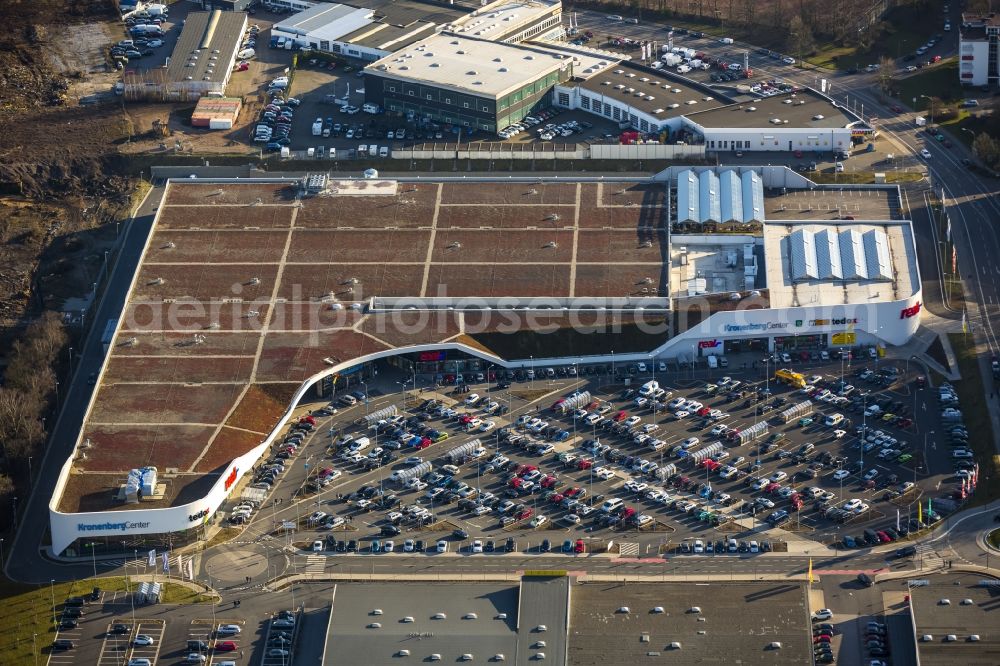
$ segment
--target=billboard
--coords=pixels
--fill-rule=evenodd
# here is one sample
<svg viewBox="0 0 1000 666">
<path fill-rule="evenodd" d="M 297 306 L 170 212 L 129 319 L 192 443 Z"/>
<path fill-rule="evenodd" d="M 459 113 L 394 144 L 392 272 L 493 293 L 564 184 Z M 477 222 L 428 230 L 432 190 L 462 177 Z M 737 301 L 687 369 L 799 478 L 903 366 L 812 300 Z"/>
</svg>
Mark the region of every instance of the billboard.
<svg viewBox="0 0 1000 666">
<path fill-rule="evenodd" d="M 852 332 L 841 332 L 831 334 L 831 344 L 841 346 L 856 345 L 856 333 Z"/>
</svg>

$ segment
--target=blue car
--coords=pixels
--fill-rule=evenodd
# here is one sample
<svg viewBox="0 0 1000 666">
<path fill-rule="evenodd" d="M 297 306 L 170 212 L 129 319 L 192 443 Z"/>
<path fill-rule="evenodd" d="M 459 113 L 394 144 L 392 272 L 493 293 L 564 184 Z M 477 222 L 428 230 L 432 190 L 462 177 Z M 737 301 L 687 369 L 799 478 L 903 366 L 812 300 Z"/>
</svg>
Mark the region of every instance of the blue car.
<svg viewBox="0 0 1000 666">
<path fill-rule="evenodd" d="M 845 547 L 850 548 L 856 548 L 856 542 L 852 536 L 845 536 L 843 539 L 843 543 Z"/>
<path fill-rule="evenodd" d="M 570 432 L 563 430 L 558 432 L 553 436 L 553 440 L 559 442 L 566 441 L 570 436 Z"/>
<path fill-rule="evenodd" d="M 376 553 L 381 552 L 382 548 L 381 542 L 377 539 L 373 539 L 371 543 L 370 549 L 372 553 Z"/>
<path fill-rule="evenodd" d="M 266 143 L 266 148 L 268 151 L 275 152 L 280 151 L 282 145 L 275 141 Z"/>
</svg>

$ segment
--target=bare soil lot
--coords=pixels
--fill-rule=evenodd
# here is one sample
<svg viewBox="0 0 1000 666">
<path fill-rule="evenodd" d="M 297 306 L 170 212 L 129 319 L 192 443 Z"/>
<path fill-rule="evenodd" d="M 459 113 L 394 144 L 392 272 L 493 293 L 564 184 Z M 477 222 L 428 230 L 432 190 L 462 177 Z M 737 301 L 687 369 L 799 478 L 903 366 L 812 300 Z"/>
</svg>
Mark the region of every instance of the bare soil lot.
<svg viewBox="0 0 1000 666">
<path fill-rule="evenodd" d="M 540 229 L 548 229 L 572 227 L 574 223 L 575 207 L 553 205 L 521 206 L 454 205 L 440 208 L 438 216 L 438 228 L 458 227 L 473 228 L 517 228 L 536 227 Z"/>
<path fill-rule="evenodd" d="M 200 473 L 205 473 L 215 471 L 222 472 L 224 466 L 237 457 L 245 453 L 262 442 L 265 435 L 229 427 L 223 427 L 213 441 L 211 447 L 197 464 L 192 471 Z"/>
<path fill-rule="evenodd" d="M 157 223 L 161 233 L 166 229 L 274 229 L 290 227 L 293 208 L 289 206 L 253 206 L 246 204 L 215 204 L 208 203 L 199 205 L 170 206 Z M 234 209 L 234 205 L 241 206 Z"/>
<path fill-rule="evenodd" d="M 287 235 L 285 230 L 268 231 L 216 230 L 193 231 L 174 229 L 165 229 L 154 234 L 144 260 L 146 264 L 161 262 L 168 263 L 272 263 L 280 259 Z"/>
<path fill-rule="evenodd" d="M 161 301 L 138 302 L 129 305 L 122 326 L 122 331 L 131 333 L 140 331 L 154 333 L 165 331 L 173 333 L 203 334 L 215 331 L 259 331 L 270 307 L 262 302 L 247 301 L 239 303 L 208 302 L 189 300 L 183 300 L 171 303 L 165 303 Z M 177 346 L 183 347 L 192 341 L 194 337 L 189 337 L 184 343 Z M 259 316 L 249 317 L 249 311 L 259 312 Z"/>
<path fill-rule="evenodd" d="M 101 384 L 90 418 L 90 423 L 138 423 L 143 422 L 153 424 L 216 424 L 222 421 L 241 390 L 242 386 L 214 384 L 210 385 L 155 384 Z"/>
<path fill-rule="evenodd" d="M 334 263 L 359 262 L 421 262 L 425 259 L 430 236 L 430 231 L 409 229 L 377 230 L 351 230 L 335 229 L 319 230 L 315 229 L 303 230 L 295 229 L 289 251 L 288 262 Z"/>
<path fill-rule="evenodd" d="M 569 230 L 459 230 L 438 231 L 432 261 L 436 263 L 460 262 L 465 263 L 477 262 L 486 263 L 528 262 L 565 263 L 572 261 L 573 247 L 573 232 Z M 548 243 L 555 243 L 556 247 L 550 247 Z"/>
<path fill-rule="evenodd" d="M 200 184 L 184 183 L 183 186 L 170 187 L 163 205 L 250 205 L 259 202 L 267 204 L 287 204 L 294 200 L 295 186 L 285 183 L 256 184 L 251 188 L 238 186 L 228 187 L 224 184 Z M 175 217 L 177 213 L 172 211 L 171 217 Z"/>
<path fill-rule="evenodd" d="M 406 228 L 429 227 L 432 222 L 436 189 L 428 185 L 418 185 L 413 189 L 394 196 L 340 196 L 312 199 L 300 211 L 296 220 L 296 228 L 333 228 L 342 227 L 378 229 L 392 227 Z"/>
<path fill-rule="evenodd" d="M 389 349 L 388 345 L 356 331 L 342 329 L 310 333 L 273 333 L 268 335 L 261 353 L 257 371 L 257 380 L 261 382 L 300 382 L 325 367 L 324 358 L 345 360 L 362 355 Z"/>
<path fill-rule="evenodd" d="M 85 429 L 84 436 L 91 440 L 92 447 L 87 450 L 87 460 L 80 464 L 80 468 L 90 472 L 123 470 L 122 460 L 127 460 L 132 467 L 151 465 L 157 467 L 161 472 L 168 468 L 176 468 L 186 471 L 194 462 L 208 443 L 214 428 L 208 426 L 174 425 L 127 426 L 99 425 Z"/>
<path fill-rule="evenodd" d="M 148 357 L 136 358 L 113 356 L 103 378 L 103 382 L 114 383 L 120 381 L 177 382 L 188 382 L 192 383 L 211 382 L 245 383 L 249 379 L 253 365 L 253 359 L 246 357 L 208 359 L 189 357 Z"/>
<path fill-rule="evenodd" d="M 346 264 L 290 265 L 285 267 L 279 291 L 279 297 L 295 300 L 308 300 L 322 298 L 331 292 L 344 301 L 361 300 L 370 296 L 398 296 L 413 295 L 421 283 L 424 265 L 420 264 Z M 352 279 L 356 279 L 357 283 L 352 284 Z"/>
<path fill-rule="evenodd" d="M 577 267 L 575 296 L 603 297 L 656 296 L 660 285 L 664 283 L 665 277 L 661 276 L 661 266 L 657 264 L 640 265 L 585 264 Z M 646 283 L 645 278 L 650 278 L 653 283 Z"/>
<path fill-rule="evenodd" d="M 667 259 L 663 256 L 667 249 L 665 236 L 659 236 L 654 239 L 649 239 L 647 236 L 624 230 L 609 230 L 581 229 L 578 237 L 577 262 L 662 262 Z M 651 246 L 645 247 L 644 242 L 651 240 Z"/>
<path fill-rule="evenodd" d="M 217 265 L 213 264 L 188 264 L 170 265 L 161 264 L 157 265 L 144 265 L 140 272 L 132 294 L 132 299 L 159 300 L 166 298 L 183 299 L 195 299 L 203 301 L 237 297 L 247 301 L 270 297 L 277 274 L 277 265 L 245 264 Z M 254 278 L 260 280 L 255 285 Z"/>
<path fill-rule="evenodd" d="M 195 343 L 191 334 L 170 332 L 140 333 L 119 336 L 116 340 L 114 354 L 118 356 L 143 355 L 179 355 L 186 354 L 199 357 L 217 355 L 243 355 L 254 357 L 260 333 L 255 331 L 226 332 L 222 331 L 205 331 L 203 343 Z M 135 337 L 135 345 L 126 344 L 126 339 Z"/>
<path fill-rule="evenodd" d="M 274 312 L 269 322 L 269 331 L 293 330 L 297 331 L 336 328 L 349 328 L 353 326 L 361 319 L 362 315 L 358 312 L 344 308 L 334 309 L 332 303 L 320 302 L 290 302 L 276 304 L 273 308 Z"/>
<path fill-rule="evenodd" d="M 441 200 L 442 205 L 461 204 L 483 204 L 516 205 L 537 204 L 560 205 L 575 205 L 578 184 L 538 183 L 491 183 L 487 186 L 474 183 L 448 183 L 443 185 Z"/>
</svg>

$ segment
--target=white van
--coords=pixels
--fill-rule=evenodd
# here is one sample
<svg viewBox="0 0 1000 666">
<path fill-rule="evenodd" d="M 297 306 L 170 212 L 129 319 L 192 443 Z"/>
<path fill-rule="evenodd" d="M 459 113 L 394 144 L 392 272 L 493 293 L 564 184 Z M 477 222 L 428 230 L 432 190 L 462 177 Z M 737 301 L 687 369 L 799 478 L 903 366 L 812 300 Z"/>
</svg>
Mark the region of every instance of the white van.
<svg viewBox="0 0 1000 666">
<path fill-rule="evenodd" d="M 660 388 L 658 382 L 654 380 L 652 380 L 642 385 L 642 386 L 639 390 L 640 395 L 647 396 L 656 391 Z"/>
<path fill-rule="evenodd" d="M 382 146 L 379 150 L 379 157 L 385 158 L 389 156 L 389 147 L 387 146 Z"/>
<path fill-rule="evenodd" d="M 611 513 L 620 509 L 624 505 L 624 501 L 619 498 L 612 498 L 605 501 L 600 510 L 604 513 Z"/>
<path fill-rule="evenodd" d="M 713 369 L 718 368 L 718 358 L 714 355 L 710 355 L 706 358 L 708 365 L 708 367 Z"/>
<path fill-rule="evenodd" d="M 844 421 L 844 414 L 836 413 L 831 415 L 830 415 L 825 418 L 825 425 L 829 427 L 834 427 L 838 425 Z"/>
<path fill-rule="evenodd" d="M 726 45 L 730 45 L 734 44 L 734 40 L 731 38 L 726 37 L 721 39 L 720 38 L 720 43 Z"/>
<path fill-rule="evenodd" d="M 380 109 L 378 105 L 370 103 L 366 103 L 362 105 L 362 110 L 367 113 L 376 114 L 380 112 Z"/>
<path fill-rule="evenodd" d="M 371 440 L 367 437 L 359 437 L 351 442 L 348 447 L 351 451 L 358 452 L 364 451 L 366 449 L 371 445 Z"/>
<path fill-rule="evenodd" d="M 378 149 L 377 145 L 373 144 L 369 145 L 368 150 L 369 156 L 376 156 L 378 153 Z"/>
</svg>

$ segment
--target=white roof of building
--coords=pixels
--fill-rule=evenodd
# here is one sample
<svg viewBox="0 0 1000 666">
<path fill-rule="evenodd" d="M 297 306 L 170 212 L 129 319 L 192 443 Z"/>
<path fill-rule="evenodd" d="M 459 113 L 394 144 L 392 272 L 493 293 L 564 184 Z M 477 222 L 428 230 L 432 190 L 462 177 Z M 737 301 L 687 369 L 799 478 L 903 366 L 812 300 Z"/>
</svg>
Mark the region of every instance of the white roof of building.
<svg viewBox="0 0 1000 666">
<path fill-rule="evenodd" d="M 498 97 L 519 88 L 547 73 L 571 66 L 571 59 L 567 56 L 538 49 L 472 39 L 449 33 L 441 33 L 416 43 L 368 66 L 367 71 L 392 77 L 452 89 L 472 95 L 487 97 Z"/>
<path fill-rule="evenodd" d="M 575 78 L 586 80 L 624 61 L 631 60 L 630 56 L 600 49 L 549 40 L 533 39 L 525 44 L 532 47 L 558 54 L 566 55 L 572 59 Z"/>
<path fill-rule="evenodd" d="M 905 299 L 920 288 L 912 229 L 907 221 L 861 222 L 834 220 L 827 222 L 792 222 L 784 220 L 764 224 L 764 242 L 767 286 L 772 308 L 869 303 Z"/>
<path fill-rule="evenodd" d="M 373 18 L 374 10 L 354 7 L 341 4 L 318 4 L 277 23 L 274 29 L 285 33 L 312 37 L 313 39 L 334 41 L 371 23 Z"/>
<path fill-rule="evenodd" d="M 517 31 L 519 27 L 527 25 L 552 10 L 559 4 L 558 0 L 552 2 L 537 0 L 501 0 L 482 7 L 452 22 L 448 29 L 464 36 L 493 40 Z"/>
</svg>

